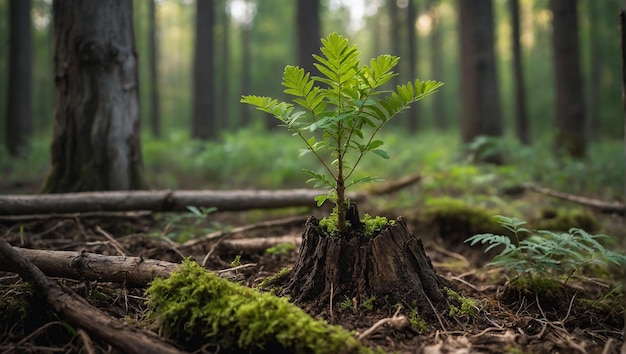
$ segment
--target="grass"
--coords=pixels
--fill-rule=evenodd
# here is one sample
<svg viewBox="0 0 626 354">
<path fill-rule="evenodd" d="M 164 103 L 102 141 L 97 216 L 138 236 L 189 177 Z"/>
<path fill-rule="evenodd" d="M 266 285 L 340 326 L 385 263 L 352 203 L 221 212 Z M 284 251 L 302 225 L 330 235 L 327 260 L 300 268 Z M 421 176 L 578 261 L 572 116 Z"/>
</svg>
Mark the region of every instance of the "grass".
<svg viewBox="0 0 626 354">
<path fill-rule="evenodd" d="M 501 166 L 471 164 L 471 159 L 462 154 L 457 132 L 443 132 L 427 131 L 414 136 L 398 130 L 390 130 L 381 134 L 390 157 L 381 171 L 379 158 L 370 155 L 363 160 L 358 178 L 368 175 L 379 176 L 389 180 L 418 172 L 423 174 L 421 193 L 432 195 L 472 195 L 473 202 L 492 204 L 503 203 L 496 198 L 504 188 L 530 182 L 569 193 L 589 195 L 610 200 L 622 198 L 624 180 L 623 141 L 599 141 L 591 144 L 588 158 L 578 161 L 565 157 L 556 159 L 550 148 L 550 140 L 539 140 L 531 147 L 522 146 L 513 139 L 497 139 L 492 148 L 504 153 L 506 164 Z M 287 134 L 252 127 L 234 132 L 225 133 L 218 142 L 200 142 L 189 139 L 187 131 L 175 131 L 158 141 L 146 134 L 142 137 L 145 173 L 151 187 L 156 189 L 171 188 L 192 189 L 277 188 L 307 188 L 305 181 L 308 177 L 301 169 L 316 169 L 316 162 L 309 156 L 298 158 L 298 142 Z M 22 158 L 10 158 L 4 148 L 0 150 L 0 193 L 13 193 L 17 184 L 29 183 L 31 193 L 36 192 L 43 181 L 49 167 L 49 138 L 34 139 L 30 154 Z"/>
</svg>

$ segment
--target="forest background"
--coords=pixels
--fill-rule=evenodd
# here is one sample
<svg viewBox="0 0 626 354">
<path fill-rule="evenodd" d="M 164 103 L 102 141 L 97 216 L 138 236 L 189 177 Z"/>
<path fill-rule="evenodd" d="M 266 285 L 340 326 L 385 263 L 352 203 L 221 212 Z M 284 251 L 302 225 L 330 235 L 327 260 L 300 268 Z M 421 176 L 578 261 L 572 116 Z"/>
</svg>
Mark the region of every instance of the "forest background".
<svg viewBox="0 0 626 354">
<path fill-rule="evenodd" d="M 321 0 L 320 16 L 322 36 L 335 31 L 347 36 L 358 45 L 365 59 L 383 53 L 392 53 L 401 56 L 399 82 L 410 80 L 410 65 L 415 65 L 417 78 L 445 81 L 436 99 L 425 100 L 415 108 L 419 113 L 415 126 L 406 118 L 393 122 L 397 132 L 410 130 L 410 138 L 428 140 L 432 133 L 457 141 L 462 110 L 459 19 L 457 1 L 449 0 L 398 1 L 387 3 L 381 0 Z M 267 132 L 276 122 L 238 102 L 242 94 L 257 94 L 283 98 L 279 76 L 285 65 L 297 62 L 296 1 L 217 0 L 212 2 L 214 9 L 213 45 L 214 51 L 214 108 L 205 115 L 214 121 L 210 139 L 227 149 L 229 140 L 245 140 L 246 136 L 232 135 L 243 127 L 253 127 L 253 132 Z M 150 152 L 164 148 L 155 141 L 192 145 L 192 109 L 193 69 L 196 5 L 195 1 L 175 0 L 155 1 L 155 30 L 150 27 L 151 1 L 135 0 L 134 5 L 134 23 L 140 85 L 140 98 L 145 161 L 149 168 L 154 159 Z M 615 0 L 586 0 L 578 2 L 580 58 L 586 111 L 587 140 L 591 143 L 623 140 L 620 82 L 620 56 L 616 13 L 622 2 Z M 554 136 L 555 86 L 552 41 L 552 15 L 548 0 L 520 0 L 520 39 L 530 138 L 535 145 L 549 145 Z M 32 0 L 32 151 L 10 167 L 4 166 L 2 173 L 7 179 L 43 179 L 49 166 L 47 151 L 52 135 L 54 103 L 52 2 L 48 0 Z M 493 5 L 496 68 L 505 139 L 516 140 L 514 117 L 516 113 L 513 67 L 511 14 L 508 0 L 494 0 Z M 0 70 L 0 121 L 7 121 L 9 35 L 9 0 L 0 0 Z M 156 39 L 157 83 L 150 74 L 150 38 L 153 33 Z M 415 13 L 415 36 L 411 41 L 404 25 L 409 5 Z M 148 176 L 157 187 L 182 187 L 174 178 L 160 179 Z M 155 86 L 158 91 L 157 111 L 151 107 L 151 91 Z M 409 41 L 415 45 L 416 55 L 415 62 L 408 61 Z M 614 157 L 613 176 L 623 173 L 623 167 Z M 0 142 L 6 143 L 6 124 L 0 124 Z M 159 116 L 159 128 L 154 127 L 152 119 Z M 7 152 L 2 150 L 3 160 L 8 161 Z"/>
</svg>

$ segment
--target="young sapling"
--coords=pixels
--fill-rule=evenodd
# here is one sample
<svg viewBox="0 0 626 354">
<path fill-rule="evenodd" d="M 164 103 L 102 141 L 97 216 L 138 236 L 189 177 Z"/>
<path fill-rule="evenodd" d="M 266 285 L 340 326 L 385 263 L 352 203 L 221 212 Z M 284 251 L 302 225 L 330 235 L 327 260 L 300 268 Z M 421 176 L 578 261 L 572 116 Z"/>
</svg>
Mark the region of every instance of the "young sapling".
<svg viewBox="0 0 626 354">
<path fill-rule="evenodd" d="M 365 155 L 371 152 L 385 159 L 389 158 L 388 153 L 380 148 L 384 142 L 375 138 L 388 121 L 415 102 L 433 94 L 443 83 L 435 81 L 423 81 L 417 80 L 398 86 L 390 92 L 381 89 L 395 74 L 392 69 L 398 64 L 399 56 L 381 55 L 370 60 L 369 65 L 360 65 L 360 53 L 355 45 L 351 45 L 348 39 L 334 32 L 322 40 L 321 55 L 314 54 L 315 66 L 322 76 L 313 76 L 300 67 L 286 65 L 282 79 L 285 93 L 294 97 L 293 103 L 281 102 L 274 98 L 251 95 L 241 97 L 241 102 L 255 106 L 260 110 L 271 114 L 281 121 L 285 127 L 304 142 L 305 148 L 300 151 L 300 155 L 313 154 L 323 167 L 323 173 L 305 170 L 311 177 L 307 182 L 315 182 L 315 187 L 331 188 L 329 192 L 316 198 L 318 206 L 329 200 L 333 202 L 337 210 L 337 228 L 342 235 L 347 229 L 346 214 L 349 204 L 345 190 L 355 184 L 380 180 L 371 176 L 354 179 L 353 173 Z"/>
</svg>

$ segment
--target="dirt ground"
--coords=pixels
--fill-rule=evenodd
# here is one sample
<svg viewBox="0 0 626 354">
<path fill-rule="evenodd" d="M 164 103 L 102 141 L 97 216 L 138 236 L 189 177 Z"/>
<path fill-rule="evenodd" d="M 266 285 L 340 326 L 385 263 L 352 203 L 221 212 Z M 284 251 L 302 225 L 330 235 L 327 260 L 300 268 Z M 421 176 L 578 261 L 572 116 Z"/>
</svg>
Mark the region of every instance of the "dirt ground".
<svg viewBox="0 0 626 354">
<path fill-rule="evenodd" d="M 512 290 L 503 271 L 484 268 L 485 256 L 479 248 L 472 248 L 458 241 L 448 239 L 433 228 L 408 218 L 409 229 L 424 240 L 426 251 L 437 272 L 455 284 L 463 296 L 476 300 L 477 316 L 443 316 L 423 334 L 409 327 L 399 329 L 383 326 L 362 341 L 368 346 L 388 352 L 419 353 L 618 353 L 622 344 L 623 306 L 604 306 L 608 291 L 620 283 L 615 273 L 607 278 L 582 277 L 572 281 L 564 288 L 566 296 L 552 296 L 548 293 L 541 297 Z M 235 280 L 251 287 L 285 267 L 292 267 L 298 249 L 270 254 L 253 247 L 224 246 L 227 240 L 257 240 L 270 237 L 280 237 L 296 245 L 303 230 L 304 219 L 313 211 L 297 209 L 286 224 L 270 227 L 264 227 L 206 240 L 190 247 L 184 247 L 168 238 L 168 232 L 183 232 L 174 228 L 181 225 L 191 225 L 191 221 L 175 220 L 168 215 L 145 213 L 107 214 L 78 214 L 64 217 L 47 216 L 36 219 L 0 218 L 0 231 L 3 239 L 15 246 L 46 250 L 86 251 L 106 255 L 124 255 L 178 262 L 191 255 L 200 263 L 213 248 L 205 264 L 209 270 L 230 269 L 232 260 L 239 256 L 242 265 L 253 264 L 236 272 Z M 27 300 L 24 313 L 6 313 L 0 328 L 0 353 L 88 352 L 87 339 L 49 309 L 25 282 L 13 273 L 0 272 L 0 307 L 18 299 Z M 129 323 L 141 323 L 147 310 L 143 288 L 129 288 L 113 283 L 56 279 L 72 289 L 94 306 Z M 332 313 L 327 309 L 310 314 L 362 334 L 378 321 L 393 315 L 392 310 L 375 309 L 350 309 L 336 305 Z M 211 213 L 194 236 L 207 232 L 210 226 L 221 225 L 233 228 L 260 220 L 279 219 L 288 215 L 269 212 Z M 97 352 L 119 352 L 114 346 L 95 337 L 87 337 Z M 623 219 L 602 215 L 608 221 L 620 225 Z M 596 302 L 580 302 L 584 299 L 596 299 Z M 222 246 L 212 247 L 221 239 Z"/>
</svg>

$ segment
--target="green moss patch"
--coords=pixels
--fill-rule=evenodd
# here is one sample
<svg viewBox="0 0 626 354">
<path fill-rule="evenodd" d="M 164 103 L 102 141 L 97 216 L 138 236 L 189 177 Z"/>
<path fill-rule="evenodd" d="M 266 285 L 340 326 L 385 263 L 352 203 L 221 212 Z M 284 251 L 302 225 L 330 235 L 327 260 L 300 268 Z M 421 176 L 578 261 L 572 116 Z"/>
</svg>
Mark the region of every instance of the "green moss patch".
<svg viewBox="0 0 626 354">
<path fill-rule="evenodd" d="M 571 228 L 579 228 L 589 232 L 594 232 L 600 230 L 600 224 L 595 216 L 589 211 L 585 209 L 566 209 L 560 208 L 558 209 L 544 209 L 541 213 L 540 217 L 532 223 L 535 229 L 539 229 L 559 231 L 567 231 Z"/>
<path fill-rule="evenodd" d="M 190 260 L 186 260 L 181 267 L 167 279 L 155 279 L 147 290 L 148 301 L 152 308 L 152 316 L 160 321 L 165 333 L 171 337 L 183 343 L 187 349 L 196 349 L 200 346 L 217 349 L 221 352 L 281 352 L 304 353 L 368 353 L 372 351 L 365 347 L 349 332 L 338 326 L 333 326 L 321 320 L 314 319 L 286 299 L 230 282 L 211 273 Z"/>
<path fill-rule="evenodd" d="M 445 238 L 454 238 L 457 236 L 463 239 L 469 235 L 488 232 L 498 232 L 502 229 L 493 217 L 498 212 L 480 207 L 472 206 L 462 200 L 446 197 L 432 198 L 426 200 L 424 209 L 422 214 L 419 218 L 421 221 L 438 227 L 441 235 Z"/>
</svg>

